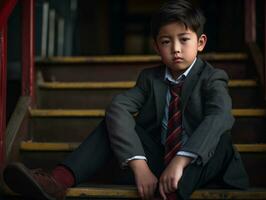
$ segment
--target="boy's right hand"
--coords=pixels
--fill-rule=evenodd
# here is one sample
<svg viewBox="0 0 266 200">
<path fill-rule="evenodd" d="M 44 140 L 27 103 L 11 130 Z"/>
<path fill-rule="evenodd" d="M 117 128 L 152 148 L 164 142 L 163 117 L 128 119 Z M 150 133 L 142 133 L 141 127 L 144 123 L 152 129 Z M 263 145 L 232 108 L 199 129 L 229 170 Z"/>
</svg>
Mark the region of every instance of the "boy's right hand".
<svg viewBox="0 0 266 200">
<path fill-rule="evenodd" d="M 156 176 L 152 173 L 147 164 L 145 160 L 130 160 L 128 164 L 133 171 L 134 175 L 135 175 L 135 179 L 138 191 L 142 199 L 149 200 L 149 199 L 153 199 L 155 191 L 157 186 L 158 180 Z"/>
</svg>

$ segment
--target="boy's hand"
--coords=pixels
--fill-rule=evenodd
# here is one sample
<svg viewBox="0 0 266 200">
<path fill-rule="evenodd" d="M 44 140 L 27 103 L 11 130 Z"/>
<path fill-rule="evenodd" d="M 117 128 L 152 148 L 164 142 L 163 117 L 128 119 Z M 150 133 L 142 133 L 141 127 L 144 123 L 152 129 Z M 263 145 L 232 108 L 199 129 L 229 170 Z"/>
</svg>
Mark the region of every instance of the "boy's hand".
<svg viewBox="0 0 266 200">
<path fill-rule="evenodd" d="M 135 176 L 135 179 L 138 191 L 142 199 L 149 200 L 149 199 L 153 199 L 155 191 L 157 186 L 158 180 L 156 176 L 152 173 L 147 164 L 145 160 L 133 160 L 128 163 L 128 164 L 133 171 Z"/>
<path fill-rule="evenodd" d="M 171 161 L 162 174 L 160 178 L 159 185 L 159 189 L 160 193 L 164 200 L 166 200 L 167 199 L 166 194 L 171 193 L 176 191 L 178 187 L 178 183 L 183 174 L 183 171 L 186 166 L 191 162 L 191 158 L 182 156 L 175 156 Z"/>
</svg>

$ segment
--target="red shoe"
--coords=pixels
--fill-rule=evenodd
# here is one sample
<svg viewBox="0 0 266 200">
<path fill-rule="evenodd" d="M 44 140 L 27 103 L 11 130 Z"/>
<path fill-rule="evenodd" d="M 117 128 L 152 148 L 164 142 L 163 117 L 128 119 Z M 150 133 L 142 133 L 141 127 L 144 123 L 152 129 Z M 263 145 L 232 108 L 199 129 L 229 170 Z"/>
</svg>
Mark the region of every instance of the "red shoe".
<svg viewBox="0 0 266 200">
<path fill-rule="evenodd" d="M 45 172 L 41 169 L 37 169 L 31 170 L 27 168 L 21 163 L 15 163 L 8 165 L 5 169 L 3 173 L 5 183 L 8 185 L 11 190 L 23 196 L 33 198 L 37 200 L 61 200 L 65 199 L 66 190 L 68 190 L 64 186 L 56 181 L 49 173 Z"/>
</svg>

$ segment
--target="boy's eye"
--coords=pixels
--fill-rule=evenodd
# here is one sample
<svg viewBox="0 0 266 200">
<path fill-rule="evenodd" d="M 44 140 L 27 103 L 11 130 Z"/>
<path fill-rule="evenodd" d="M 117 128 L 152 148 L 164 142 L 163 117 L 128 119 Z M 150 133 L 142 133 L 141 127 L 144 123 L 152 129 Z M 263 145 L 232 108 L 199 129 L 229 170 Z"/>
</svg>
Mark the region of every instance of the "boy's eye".
<svg viewBox="0 0 266 200">
<path fill-rule="evenodd" d="M 163 40 L 165 41 L 161 41 L 161 44 L 165 45 L 170 43 L 170 41 L 168 40 Z"/>
<path fill-rule="evenodd" d="M 182 43 L 183 42 L 185 42 L 191 39 L 189 38 L 181 38 Z"/>
</svg>

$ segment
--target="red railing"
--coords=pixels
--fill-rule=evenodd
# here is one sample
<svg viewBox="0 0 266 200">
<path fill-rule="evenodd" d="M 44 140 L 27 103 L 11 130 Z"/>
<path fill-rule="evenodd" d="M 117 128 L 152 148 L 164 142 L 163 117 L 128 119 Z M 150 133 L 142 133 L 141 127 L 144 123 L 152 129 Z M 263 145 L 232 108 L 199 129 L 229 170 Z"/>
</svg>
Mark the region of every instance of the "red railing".
<svg viewBox="0 0 266 200">
<path fill-rule="evenodd" d="M 22 63 L 22 95 L 26 96 L 30 96 L 34 103 L 34 100 L 34 51 L 34 0 L 21 0 L 22 10 L 22 33 L 21 37 L 22 43 Z M 7 40 L 8 20 L 11 13 L 18 2 L 18 0 L 6 0 L 0 9 L 0 171 L 4 165 L 5 159 L 5 141 L 6 119 L 6 101 L 7 79 Z"/>
<path fill-rule="evenodd" d="M 264 45 L 263 43 L 264 48 L 263 50 L 259 49 L 259 45 L 257 43 L 257 39 L 256 20 L 257 22 L 256 15 L 256 5 L 257 1 L 255 0 L 245 0 L 245 41 L 251 51 L 251 56 L 255 66 L 257 71 L 259 80 L 264 94 L 264 99 L 266 102 L 266 3 L 264 0 L 264 11 L 265 9 L 264 16 L 264 35 L 263 33 L 264 41 Z M 262 30 L 258 33 L 261 34 Z M 264 53 L 263 55 L 263 51 L 264 49 Z"/>
</svg>

